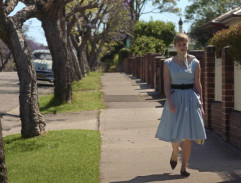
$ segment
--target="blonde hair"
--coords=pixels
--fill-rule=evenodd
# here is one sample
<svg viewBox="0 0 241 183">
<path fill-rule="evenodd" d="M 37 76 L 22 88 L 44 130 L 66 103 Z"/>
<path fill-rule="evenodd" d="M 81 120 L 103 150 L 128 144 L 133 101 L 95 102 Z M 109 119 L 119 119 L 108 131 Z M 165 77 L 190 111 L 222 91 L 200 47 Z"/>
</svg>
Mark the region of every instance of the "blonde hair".
<svg viewBox="0 0 241 183">
<path fill-rule="evenodd" d="M 182 33 L 180 33 L 176 34 L 176 36 L 174 38 L 174 46 L 177 42 L 181 42 L 184 41 L 188 42 L 188 36 L 186 34 Z"/>
</svg>

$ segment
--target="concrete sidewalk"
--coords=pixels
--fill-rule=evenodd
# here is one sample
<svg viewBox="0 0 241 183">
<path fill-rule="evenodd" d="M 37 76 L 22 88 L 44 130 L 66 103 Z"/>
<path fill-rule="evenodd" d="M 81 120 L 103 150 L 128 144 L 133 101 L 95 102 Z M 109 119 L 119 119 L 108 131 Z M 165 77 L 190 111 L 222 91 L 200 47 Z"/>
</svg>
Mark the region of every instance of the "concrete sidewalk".
<svg viewBox="0 0 241 183">
<path fill-rule="evenodd" d="M 207 131 L 208 139 L 203 146 L 193 143 L 192 151 L 188 167 L 188 171 L 192 174 L 187 178 L 181 177 L 179 172 L 181 164 L 180 159 L 175 170 L 172 170 L 169 164 L 172 149 L 170 143 L 160 141 L 154 137 L 160 118 L 164 101 L 157 97 L 157 94 L 145 83 L 138 79 L 133 78 L 128 75 L 121 73 L 106 73 L 101 78 L 103 87 L 104 97 L 104 101 L 108 108 L 101 110 L 100 121 L 100 129 L 102 141 L 100 167 L 100 175 L 101 183 L 136 183 L 153 182 L 198 183 L 210 183 L 241 182 L 241 152 L 232 146 L 226 143 L 212 132 Z"/>
</svg>

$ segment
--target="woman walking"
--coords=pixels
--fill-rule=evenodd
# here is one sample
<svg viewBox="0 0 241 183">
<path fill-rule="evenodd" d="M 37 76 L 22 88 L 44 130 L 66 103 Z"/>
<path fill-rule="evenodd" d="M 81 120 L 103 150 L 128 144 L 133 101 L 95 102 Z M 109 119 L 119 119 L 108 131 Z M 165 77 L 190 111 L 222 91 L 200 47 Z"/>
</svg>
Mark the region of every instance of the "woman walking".
<svg viewBox="0 0 241 183">
<path fill-rule="evenodd" d="M 203 121 L 204 111 L 203 109 L 202 88 L 200 81 L 200 65 L 196 57 L 187 54 L 188 46 L 188 38 L 186 34 L 179 33 L 174 37 L 174 45 L 177 51 L 177 55 L 164 61 L 164 89 L 166 97 L 166 101 L 164 107 L 159 126 L 156 133 L 156 137 L 162 140 L 173 143 L 172 144 L 173 151 L 170 160 L 170 164 L 172 169 L 176 168 L 180 142 L 182 142 L 182 164 L 180 172 L 182 176 L 188 177 L 190 174 L 186 169 L 190 154 L 192 141 L 194 141 L 199 144 L 203 144 L 206 137 Z"/>
</svg>

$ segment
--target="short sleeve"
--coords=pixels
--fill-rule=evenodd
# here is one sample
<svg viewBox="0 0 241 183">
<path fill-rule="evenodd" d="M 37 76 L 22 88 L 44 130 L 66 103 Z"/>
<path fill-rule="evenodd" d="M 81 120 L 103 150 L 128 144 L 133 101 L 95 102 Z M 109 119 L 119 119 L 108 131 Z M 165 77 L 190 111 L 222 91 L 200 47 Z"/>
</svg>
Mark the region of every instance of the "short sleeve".
<svg viewBox="0 0 241 183">
<path fill-rule="evenodd" d="M 172 59 L 169 58 L 164 61 L 164 62 L 170 71 L 170 60 Z"/>
<path fill-rule="evenodd" d="M 198 66 L 199 64 L 199 60 L 196 58 L 194 58 L 193 61 L 193 68 L 194 72 L 195 70 Z"/>
</svg>

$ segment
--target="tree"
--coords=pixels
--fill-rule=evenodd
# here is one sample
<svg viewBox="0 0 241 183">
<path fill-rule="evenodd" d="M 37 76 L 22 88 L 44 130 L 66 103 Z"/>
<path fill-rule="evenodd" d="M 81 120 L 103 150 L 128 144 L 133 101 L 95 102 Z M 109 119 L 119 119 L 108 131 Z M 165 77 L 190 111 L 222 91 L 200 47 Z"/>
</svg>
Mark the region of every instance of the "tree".
<svg viewBox="0 0 241 183">
<path fill-rule="evenodd" d="M 136 38 L 142 36 L 153 37 L 162 40 L 166 46 L 169 46 L 171 44 L 176 33 L 174 24 L 170 22 L 156 21 L 151 21 L 147 22 L 143 21 L 140 21 L 136 23 L 134 27 L 134 37 Z"/>
<path fill-rule="evenodd" d="M 204 24 L 227 12 L 235 8 L 240 6 L 240 0 L 208 0 L 210 1 L 204 0 L 191 0 L 192 4 L 186 7 L 185 12 L 185 18 L 187 22 L 192 22 L 192 25 L 190 31 L 190 37 L 196 40 L 201 46 L 205 46 L 210 38 L 212 37 L 212 33 L 202 27 Z"/>
<path fill-rule="evenodd" d="M 133 53 L 137 55 L 142 55 L 148 52 L 154 52 L 163 54 L 167 47 L 171 44 L 176 33 L 174 24 L 169 22 L 166 23 L 161 21 L 148 21 L 150 22 L 138 21 L 134 27 L 134 37 L 135 39 L 131 49 L 132 49 Z"/>
<path fill-rule="evenodd" d="M 71 86 L 72 81 L 81 79 L 83 75 L 81 72 L 77 58 L 72 46 L 71 41 L 69 34 L 72 28 L 74 20 L 74 16 L 70 22 L 66 22 L 68 18 L 72 17 L 75 13 L 79 11 L 83 11 L 86 9 L 91 8 L 95 5 L 94 1 L 89 1 L 88 6 L 82 6 L 84 0 L 78 1 L 77 6 L 71 11 L 66 15 L 64 10 L 66 4 L 71 2 L 73 0 L 53 1 L 49 0 L 47 3 L 43 0 L 38 0 L 40 5 L 36 6 L 36 1 L 26 0 L 22 0 L 28 5 L 35 6 L 36 10 L 39 13 L 35 16 L 42 22 L 42 24 L 48 44 L 53 60 L 53 68 L 55 79 L 55 85 L 54 96 L 54 100 L 60 104 L 68 102 L 71 102 L 72 97 L 72 93 Z"/>
<path fill-rule="evenodd" d="M 70 62 L 71 56 L 70 50 L 68 48 L 67 40 L 68 36 L 67 34 L 63 16 L 64 5 L 69 2 L 65 0 L 66 1 L 48 1 L 48 5 L 44 6 L 38 7 L 39 14 L 37 17 L 42 23 L 42 27 L 43 27 L 48 44 L 53 60 L 53 68 L 55 80 L 54 99 L 60 104 L 68 102 L 71 102 L 72 98 L 72 94 L 71 85 L 73 79 L 72 74 L 76 72 L 71 72 Z"/>
<path fill-rule="evenodd" d="M 74 29 L 72 30 L 72 34 L 71 38 L 74 46 L 77 51 L 79 59 L 84 61 L 87 59 L 91 70 L 94 70 L 98 66 L 102 49 L 105 44 L 111 44 L 114 42 L 121 42 L 127 37 L 133 37 L 133 32 L 132 28 L 135 22 L 140 16 L 143 12 L 142 11 L 148 0 L 119 0 L 113 1 L 100 0 L 98 3 L 98 8 L 82 13 L 80 12 L 75 14 L 75 20 L 78 20 L 75 25 Z M 152 2 L 154 6 L 158 9 L 158 12 L 168 11 L 171 12 L 177 12 L 178 8 L 173 7 L 176 5 L 174 0 L 165 1 L 167 0 L 159 1 L 153 0 Z M 77 5 L 70 3 L 67 6 L 70 10 Z M 85 71 L 89 69 L 88 67 L 85 67 Z"/>
<path fill-rule="evenodd" d="M 0 36 L 1 40 L 5 43 L 10 50 L 13 55 L 17 70 L 20 83 L 20 95 L 19 99 L 20 103 L 20 115 L 22 127 L 21 133 L 23 138 L 31 137 L 36 136 L 40 134 L 45 131 L 45 122 L 42 116 L 39 111 L 38 96 L 36 77 L 36 74 L 32 63 L 30 54 L 27 46 L 24 40 L 24 36 L 21 29 L 24 22 L 28 19 L 33 17 L 36 12 L 35 6 L 27 6 L 22 10 L 18 12 L 13 16 L 8 16 L 16 6 L 19 1 L 13 0 L 0 0 Z"/>
<path fill-rule="evenodd" d="M 129 4 L 130 9 L 131 17 L 134 23 L 135 23 L 140 20 L 139 19 L 142 14 L 153 13 L 160 13 L 165 12 L 176 13 L 180 11 L 180 9 L 176 7 L 176 0 L 139 0 L 123 0 L 128 6 Z M 149 12 L 143 12 L 145 6 L 148 2 L 152 2 L 152 5 L 155 7 Z"/>
<path fill-rule="evenodd" d="M 132 53 L 133 53 L 137 56 L 142 56 L 147 53 L 150 52 L 154 53 L 158 53 L 163 54 L 166 49 L 166 47 L 163 41 L 159 39 L 157 39 L 153 37 L 141 36 L 142 37 L 138 37 L 134 42 L 131 48 Z"/>
<path fill-rule="evenodd" d="M 99 63 L 99 57 L 102 50 L 104 44 L 113 40 L 119 41 L 124 34 L 130 34 L 128 28 L 130 23 L 130 18 L 128 14 L 128 10 L 124 6 L 122 0 L 111 1 L 107 1 L 101 0 L 103 1 L 98 1 L 98 8 L 84 12 L 86 13 L 84 14 L 80 12 L 76 14 L 76 19 L 78 20 L 72 32 L 72 40 L 77 51 L 79 56 L 82 55 L 81 60 L 87 60 L 89 66 L 91 70 L 95 70 Z M 73 7 L 69 7 L 70 9 Z"/>
<path fill-rule="evenodd" d="M 123 5 L 123 4 L 122 0 L 116 0 L 116 1 L 107 3 L 108 4 L 101 14 L 104 16 L 98 20 L 96 25 L 98 25 L 93 29 L 93 33 L 88 41 L 91 46 L 90 48 L 88 60 L 90 65 L 93 70 L 97 64 L 98 64 L 100 59 L 99 57 L 103 47 L 106 42 L 109 43 L 113 41 L 114 42 L 118 43 L 122 42 L 123 38 L 131 34 L 130 29 L 130 25 L 132 24 L 129 17 L 128 12 Z M 102 31 L 99 31 L 100 27 L 103 27 Z"/>
<path fill-rule="evenodd" d="M 87 15 L 96 9 L 99 8 L 99 4 L 100 4 L 106 1 L 99 1 L 98 3 L 93 1 L 81 1 L 81 8 L 79 8 L 77 12 L 75 7 L 80 7 L 79 1 L 75 0 L 74 2 L 67 4 L 66 8 L 67 14 L 66 19 L 68 23 L 69 41 L 75 50 L 77 54 L 77 58 L 79 62 L 80 67 L 83 74 L 84 75 L 88 72 L 90 71 L 89 62 L 88 64 L 87 57 L 87 40 L 89 39 L 89 35 L 91 34 L 90 29 L 87 28 L 89 27 L 86 23 Z M 88 30 L 87 32 L 84 30 Z M 71 13 L 74 12 L 76 13 Z"/>
</svg>

